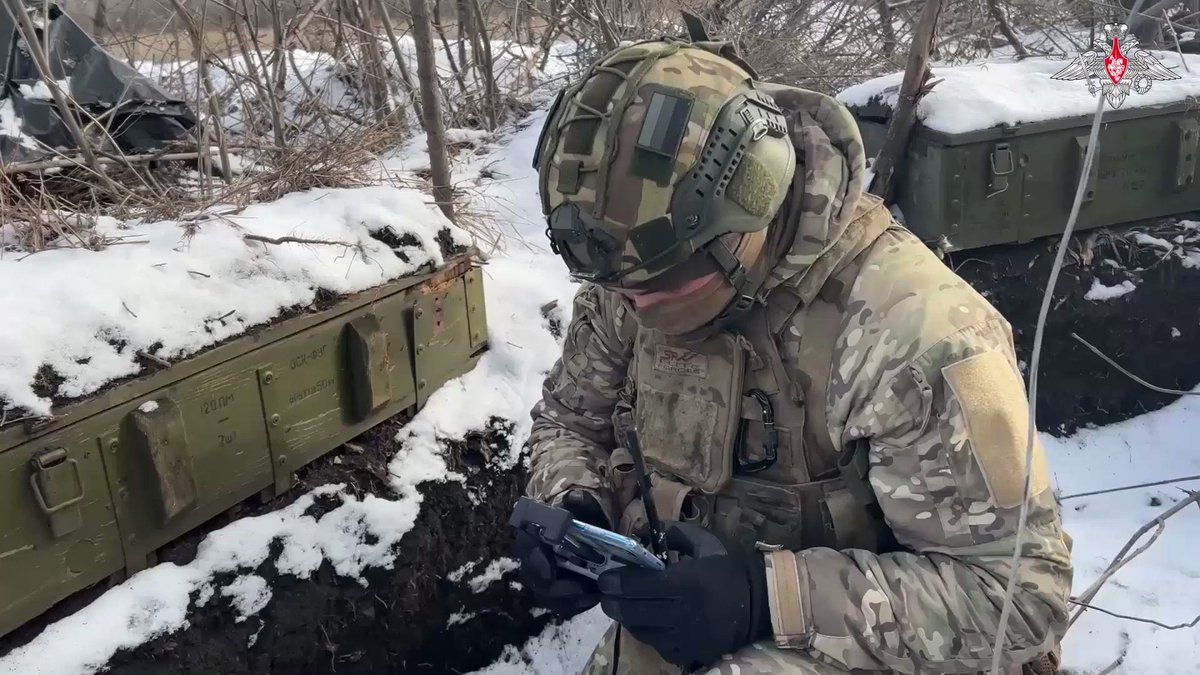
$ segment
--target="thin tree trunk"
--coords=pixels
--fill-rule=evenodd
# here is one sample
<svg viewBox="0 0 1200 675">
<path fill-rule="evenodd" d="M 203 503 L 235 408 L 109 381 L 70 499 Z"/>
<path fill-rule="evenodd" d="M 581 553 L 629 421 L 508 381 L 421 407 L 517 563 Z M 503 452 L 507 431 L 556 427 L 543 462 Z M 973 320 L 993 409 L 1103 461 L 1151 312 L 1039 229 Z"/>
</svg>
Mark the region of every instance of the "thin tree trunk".
<svg viewBox="0 0 1200 675">
<path fill-rule="evenodd" d="M 207 140 L 208 132 L 212 132 L 218 145 L 220 164 L 223 178 L 228 181 L 231 177 L 231 164 L 228 153 L 221 116 L 219 101 L 208 68 L 208 57 L 203 40 L 202 27 L 207 17 L 208 2 L 203 2 L 199 24 L 189 13 L 180 0 L 171 0 L 173 7 L 183 23 L 192 40 L 198 70 L 199 84 L 203 89 L 205 103 L 209 113 L 210 123 L 203 126 L 200 131 L 199 146 L 199 162 L 201 170 L 201 180 L 208 181 L 211 162 L 211 155 Z"/>
<path fill-rule="evenodd" d="M 472 33 L 471 28 L 471 14 L 467 4 L 467 0 L 456 0 L 455 6 L 458 32 L 457 37 L 457 46 L 459 57 L 459 62 L 464 72 L 468 71 L 473 65 L 474 59 L 472 59 L 472 64 L 468 65 L 466 50 L 466 44 L 469 38 Z"/>
<path fill-rule="evenodd" d="M 110 32 L 110 27 L 108 21 L 108 7 L 107 0 L 96 0 L 96 5 L 93 17 L 93 35 L 98 39 Z"/>
<path fill-rule="evenodd" d="M 883 41 L 883 55 L 889 59 L 893 56 L 898 45 L 893 22 L 893 12 L 888 0 L 876 0 L 876 6 L 879 17 L 880 31 Z"/>
<path fill-rule="evenodd" d="M 378 10 L 384 26 L 385 32 L 393 51 L 402 84 L 410 98 L 414 96 L 415 90 L 399 41 L 386 6 L 386 0 L 376 0 Z"/>
<path fill-rule="evenodd" d="M 442 116 L 434 47 L 429 13 L 426 0 L 409 0 L 414 41 L 418 65 L 418 77 L 430 162 L 433 196 L 444 214 L 453 221 L 454 217 L 444 122 Z"/>
<path fill-rule="evenodd" d="M 543 35 L 539 47 L 541 53 L 538 68 L 544 71 L 547 65 L 550 51 L 555 41 L 562 31 L 561 26 L 565 13 L 565 0 L 550 0 L 549 14 L 551 23 Z"/>
<path fill-rule="evenodd" d="M 453 53 L 449 45 L 445 32 L 443 23 L 440 14 L 439 3 L 435 1 L 433 11 L 433 27 L 437 32 L 447 58 L 452 73 L 460 86 L 460 91 L 464 96 L 468 90 L 462 72 L 456 63 Z"/>
<path fill-rule="evenodd" d="M 500 105 L 498 88 L 494 73 L 491 45 L 479 0 L 467 0 L 474 14 L 473 29 L 473 49 L 476 53 L 477 57 L 476 61 L 482 74 L 485 109 L 490 129 L 494 130 L 498 127 Z"/>
<path fill-rule="evenodd" d="M 282 22 L 279 0 L 270 0 L 271 25 L 273 33 L 273 46 L 271 63 L 274 88 L 273 100 L 277 101 L 274 108 L 276 129 L 275 134 L 276 143 L 281 147 L 286 147 L 287 141 L 287 122 L 284 118 L 283 111 L 286 105 L 287 96 L 286 77 L 285 37 Z"/>
<path fill-rule="evenodd" d="M 891 117 L 886 138 L 874 165 L 875 178 L 869 191 L 887 202 L 891 200 L 893 179 L 895 168 L 905 153 L 916 118 L 916 106 L 929 75 L 928 65 L 931 47 L 936 33 L 936 25 L 942 4 L 941 0 L 927 0 L 918 20 L 914 33 L 904 78 L 900 90 L 897 106 Z"/>
<path fill-rule="evenodd" d="M 1006 14 L 1000 5 L 998 0 L 987 0 L 987 5 L 992 18 L 997 22 L 999 29 L 1013 48 L 1018 58 L 1022 59 L 1029 57 L 1029 53 L 1022 43 L 1010 24 Z"/>
<path fill-rule="evenodd" d="M 371 109 L 377 123 L 385 124 L 391 112 L 390 99 L 390 91 L 383 62 L 380 46 L 375 37 L 370 15 L 358 0 L 347 0 L 347 10 L 356 26 L 362 31 L 361 39 L 363 48 L 359 55 L 360 67 L 364 75 L 363 80 Z"/>
</svg>

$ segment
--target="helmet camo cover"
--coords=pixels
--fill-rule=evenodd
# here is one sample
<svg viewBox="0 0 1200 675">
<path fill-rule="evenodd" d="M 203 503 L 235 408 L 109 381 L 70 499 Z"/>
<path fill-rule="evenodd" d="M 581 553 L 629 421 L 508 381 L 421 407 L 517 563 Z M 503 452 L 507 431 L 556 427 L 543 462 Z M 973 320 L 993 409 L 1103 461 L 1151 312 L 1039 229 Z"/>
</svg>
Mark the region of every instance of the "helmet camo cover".
<svg viewBox="0 0 1200 675">
<path fill-rule="evenodd" d="M 787 136 L 784 116 L 769 97 L 755 90 L 750 72 L 732 61 L 700 47 L 667 39 L 620 47 L 595 63 L 580 81 L 562 92 L 549 113 L 534 159 L 551 242 L 576 277 L 603 283 L 627 285 L 649 281 L 703 249 L 714 255 L 732 281 L 738 265 L 718 238 L 725 233 L 758 231 L 767 225 L 781 204 L 795 165 L 795 152 Z"/>
</svg>

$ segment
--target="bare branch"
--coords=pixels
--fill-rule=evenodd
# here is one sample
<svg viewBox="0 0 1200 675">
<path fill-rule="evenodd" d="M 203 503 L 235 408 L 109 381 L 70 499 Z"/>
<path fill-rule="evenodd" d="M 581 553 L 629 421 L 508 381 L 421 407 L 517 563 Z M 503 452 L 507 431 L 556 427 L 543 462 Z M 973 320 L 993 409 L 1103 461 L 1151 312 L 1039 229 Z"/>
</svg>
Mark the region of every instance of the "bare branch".
<svg viewBox="0 0 1200 675">
<path fill-rule="evenodd" d="M 1084 609 L 1091 609 L 1113 617 L 1156 626 L 1169 630 L 1177 630 L 1186 628 L 1190 628 L 1200 625 L 1200 614 L 1189 622 L 1177 624 L 1168 624 L 1152 619 L 1122 614 L 1099 607 L 1074 600 L 1070 600 L 1071 604 L 1077 605 Z"/>
<path fill-rule="evenodd" d="M 1200 480 L 1200 475 L 1182 477 L 1119 487 L 1108 489 L 1066 495 L 1058 498 L 1060 502 L 1084 497 L 1101 495 L 1148 487 L 1152 487 L 1192 481 Z"/>
<path fill-rule="evenodd" d="M 288 236 L 275 238 L 254 234 L 244 234 L 243 239 L 247 241 L 256 241 L 268 244 L 280 245 L 290 243 L 321 245 L 331 245 L 347 247 L 353 247 L 356 245 L 347 242 L 332 240 L 316 239 Z"/>
<path fill-rule="evenodd" d="M 1167 520 L 1192 504 L 1200 503 L 1200 492 L 1192 492 L 1188 498 L 1180 501 L 1138 529 L 1116 555 L 1105 571 L 1099 578 L 1072 602 L 1082 608 L 1069 619 L 1068 629 L 1075 623 L 1086 609 L 1091 608 L 1088 604 L 1111 577 L 1124 566 L 1147 550 L 1157 539 L 1164 529 Z M 1153 528 L 1157 529 L 1148 542 L 1126 557 L 1126 554 L 1140 538 Z M 1195 620 L 1189 626 L 1197 625 Z"/>
</svg>

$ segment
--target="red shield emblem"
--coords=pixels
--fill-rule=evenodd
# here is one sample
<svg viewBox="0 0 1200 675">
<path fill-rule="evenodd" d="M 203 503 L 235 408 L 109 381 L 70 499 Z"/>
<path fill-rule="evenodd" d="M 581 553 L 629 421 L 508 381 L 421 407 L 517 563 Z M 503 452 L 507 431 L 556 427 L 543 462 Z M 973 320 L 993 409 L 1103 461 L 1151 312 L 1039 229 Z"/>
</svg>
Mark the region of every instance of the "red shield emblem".
<svg viewBox="0 0 1200 675">
<path fill-rule="evenodd" d="M 1121 52 L 1118 39 L 1114 38 L 1112 51 L 1104 60 L 1105 69 L 1107 73 L 1114 85 L 1119 84 L 1125 73 L 1128 67 L 1128 61 Z"/>
</svg>

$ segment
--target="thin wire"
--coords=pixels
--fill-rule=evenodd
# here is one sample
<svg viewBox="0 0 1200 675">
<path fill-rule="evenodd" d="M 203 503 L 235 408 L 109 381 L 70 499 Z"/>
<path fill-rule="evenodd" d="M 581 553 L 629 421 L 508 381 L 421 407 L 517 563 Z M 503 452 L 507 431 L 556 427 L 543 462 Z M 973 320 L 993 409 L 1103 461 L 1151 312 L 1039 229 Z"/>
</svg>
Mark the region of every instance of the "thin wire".
<svg viewBox="0 0 1200 675">
<path fill-rule="evenodd" d="M 1200 391 L 1188 391 L 1166 388 L 1154 385 L 1135 375 L 1120 365 L 1097 348 L 1088 342 L 1077 334 L 1072 331 L 1071 336 L 1081 343 L 1091 351 L 1125 376 L 1137 383 L 1155 392 L 1182 396 L 1193 395 L 1200 396 Z"/>
<path fill-rule="evenodd" d="M 1150 482 L 1080 493 L 1071 494 L 1059 497 L 1060 502 L 1084 497 L 1101 495 L 1148 487 L 1152 487 L 1190 481 L 1200 480 L 1200 474 L 1182 477 Z"/>
<path fill-rule="evenodd" d="M 1027 445 L 1025 455 L 1023 498 L 1020 509 L 1010 565 L 1010 576 L 1006 584 L 1005 594 L 993 649 L 990 675 L 1001 675 L 1001 656 L 1007 634 L 1007 628 L 1013 605 L 1013 600 L 1019 574 L 1024 535 L 1028 515 L 1036 421 L 1036 402 L 1039 366 L 1045 326 L 1057 280 L 1062 268 L 1067 248 L 1078 218 L 1091 170 L 1099 143 L 1098 135 L 1104 110 L 1105 96 L 1102 88 L 1099 95 L 1081 172 L 1069 217 L 1059 243 L 1049 279 L 1043 297 L 1036 326 L 1029 373 Z M 1125 23 L 1141 8 L 1144 0 L 1137 0 Z"/>
</svg>

